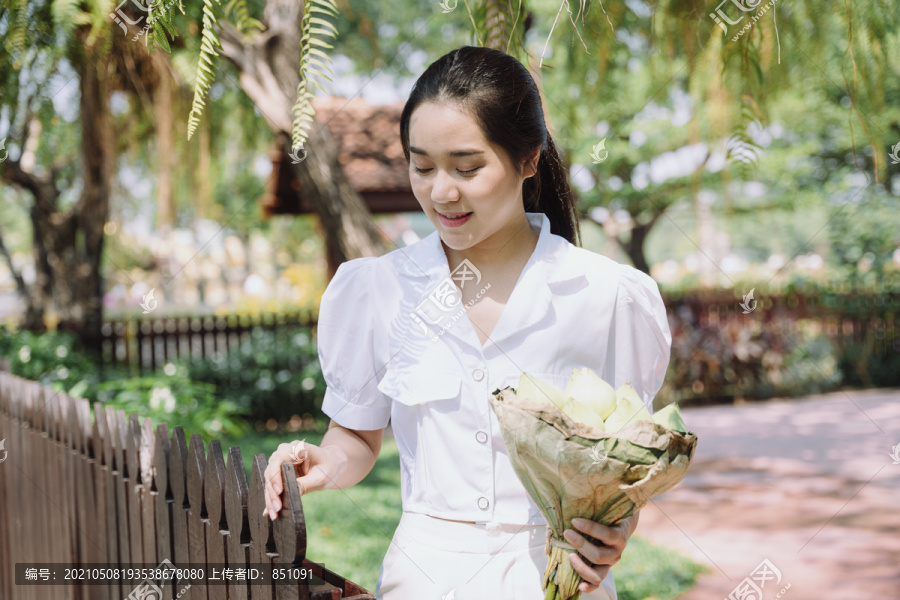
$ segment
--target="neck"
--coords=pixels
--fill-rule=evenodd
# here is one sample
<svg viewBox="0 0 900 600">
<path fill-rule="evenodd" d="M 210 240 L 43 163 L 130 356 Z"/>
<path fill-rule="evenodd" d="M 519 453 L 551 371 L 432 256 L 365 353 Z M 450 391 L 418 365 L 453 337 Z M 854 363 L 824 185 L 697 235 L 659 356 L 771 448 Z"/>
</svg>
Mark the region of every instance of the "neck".
<svg viewBox="0 0 900 600">
<path fill-rule="evenodd" d="M 449 248 L 442 240 L 441 244 L 448 259 L 451 272 L 466 258 L 482 272 L 497 272 L 508 268 L 513 265 L 523 266 L 534 252 L 539 236 L 532 231 L 526 215 L 523 213 L 521 220 L 517 219 L 477 245 L 461 250 Z"/>
</svg>

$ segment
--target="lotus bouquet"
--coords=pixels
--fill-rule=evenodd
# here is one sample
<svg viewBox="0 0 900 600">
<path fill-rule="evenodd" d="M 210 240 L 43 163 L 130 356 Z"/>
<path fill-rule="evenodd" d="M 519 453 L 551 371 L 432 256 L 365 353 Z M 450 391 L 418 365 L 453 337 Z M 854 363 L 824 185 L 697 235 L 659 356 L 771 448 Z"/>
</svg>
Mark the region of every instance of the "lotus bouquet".
<svg viewBox="0 0 900 600">
<path fill-rule="evenodd" d="M 683 479 L 690 465 L 696 445 L 696 436 L 687 430 L 676 404 L 672 404 L 651 415 L 633 386 L 628 381 L 616 389 L 587 368 L 574 369 L 564 391 L 523 372 L 517 387 L 494 391 L 489 401 L 498 418 L 511 462 L 517 475 L 549 523 L 546 552 L 549 557 L 542 584 L 546 600 L 577 600 L 581 593 L 578 588 L 582 579 L 571 565 L 568 555 L 578 550 L 566 542 L 562 534 L 565 529 L 574 529 L 572 518 L 583 518 L 613 526 L 640 510 L 651 498 L 672 488 Z"/>
</svg>

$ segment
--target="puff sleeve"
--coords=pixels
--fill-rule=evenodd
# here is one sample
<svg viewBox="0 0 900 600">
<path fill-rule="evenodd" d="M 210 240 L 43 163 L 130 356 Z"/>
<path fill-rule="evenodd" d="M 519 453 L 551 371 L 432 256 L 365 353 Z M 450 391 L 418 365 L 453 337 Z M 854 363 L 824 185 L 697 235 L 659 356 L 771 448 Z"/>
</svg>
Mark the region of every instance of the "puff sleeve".
<svg viewBox="0 0 900 600">
<path fill-rule="evenodd" d="M 654 397 L 662 386 L 669 364 L 672 340 L 665 307 L 656 282 L 647 274 L 627 264 L 621 264 L 613 320 L 607 353 L 607 362 L 605 372 L 613 374 L 615 388 L 629 380 L 652 413 Z"/>
<path fill-rule="evenodd" d="M 378 289 L 376 277 L 377 257 L 362 257 L 345 262 L 340 265 L 321 298 L 317 328 L 317 351 L 326 387 L 322 411 L 340 425 L 350 429 L 373 430 L 386 428 L 391 412 L 391 399 L 376 389 L 384 373 L 385 361 L 380 353 L 387 351 L 387 343 L 381 338 L 386 328 L 377 316 L 386 312 L 378 306 Z"/>
</svg>

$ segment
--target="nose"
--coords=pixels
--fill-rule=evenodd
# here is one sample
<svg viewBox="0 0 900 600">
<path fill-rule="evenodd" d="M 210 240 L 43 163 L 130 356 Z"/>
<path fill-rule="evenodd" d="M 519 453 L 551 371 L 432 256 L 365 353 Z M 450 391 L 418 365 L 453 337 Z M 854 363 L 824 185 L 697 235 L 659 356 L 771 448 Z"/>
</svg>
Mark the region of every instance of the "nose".
<svg viewBox="0 0 900 600">
<path fill-rule="evenodd" d="M 435 177 L 431 192 L 432 202 L 439 204 L 451 203 L 458 201 L 459 195 L 452 177 L 444 171 L 439 170 Z"/>
</svg>

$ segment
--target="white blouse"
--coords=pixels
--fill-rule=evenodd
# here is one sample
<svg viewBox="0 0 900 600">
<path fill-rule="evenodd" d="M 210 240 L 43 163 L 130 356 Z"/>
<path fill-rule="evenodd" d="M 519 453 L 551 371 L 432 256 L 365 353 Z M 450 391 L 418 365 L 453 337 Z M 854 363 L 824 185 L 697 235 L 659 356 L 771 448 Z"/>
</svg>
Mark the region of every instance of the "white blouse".
<svg viewBox="0 0 900 600">
<path fill-rule="evenodd" d="M 378 257 L 359 258 L 342 263 L 322 296 L 318 322 L 318 352 L 327 388 L 321 410 L 340 425 L 355 430 L 385 429 L 390 420 L 400 456 L 402 509 L 452 520 L 531 525 L 547 523 L 512 469 L 496 416 L 487 399 L 494 390 L 516 385 L 523 370 L 563 389 L 574 367 L 586 366 L 617 388 L 629 379 L 652 412 L 652 400 L 662 385 L 670 357 L 671 337 L 665 308 L 655 280 L 637 269 L 576 246 L 550 231 L 549 219 L 542 213 L 525 213 L 539 240 L 493 330 L 483 348 L 450 277 L 483 293 L 491 286 L 467 260 L 451 275 L 437 230 L 419 242 Z"/>
</svg>

